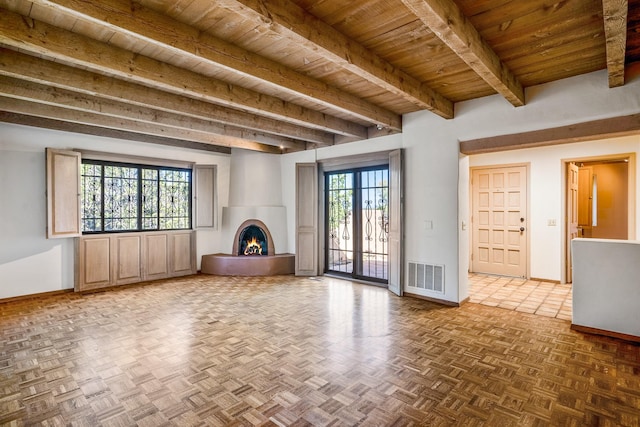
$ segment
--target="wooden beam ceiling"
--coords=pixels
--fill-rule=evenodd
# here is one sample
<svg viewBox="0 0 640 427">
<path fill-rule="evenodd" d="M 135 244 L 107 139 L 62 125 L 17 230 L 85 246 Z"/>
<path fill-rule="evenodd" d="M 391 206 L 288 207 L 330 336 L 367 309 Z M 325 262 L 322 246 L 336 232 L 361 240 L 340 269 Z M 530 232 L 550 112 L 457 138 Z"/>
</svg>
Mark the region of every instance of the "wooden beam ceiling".
<svg viewBox="0 0 640 427">
<path fill-rule="evenodd" d="M 290 139 L 312 142 L 321 146 L 332 145 L 334 141 L 333 135 L 323 131 L 277 121 L 269 118 L 226 108 L 210 103 L 115 79 L 84 70 L 41 59 L 14 51 L 0 48 L 0 75 L 23 79 L 45 85 L 69 90 L 82 94 L 94 95 L 106 99 L 124 102 L 134 105 L 205 120 L 210 120 L 233 127 L 243 128 Z M 362 127 L 362 135 L 366 135 L 366 130 Z"/>
<path fill-rule="evenodd" d="M 640 0 L 580 0 L 550 4 L 545 0 L 531 0 L 526 2 L 438 0 L 215 0 L 0 0 L 0 120 L 66 130 L 77 126 L 78 132 L 177 145 L 220 148 L 223 152 L 235 146 L 267 152 L 287 152 L 373 138 L 402 131 L 402 114 L 427 109 L 444 118 L 454 117 L 454 101 L 465 101 L 498 92 L 516 107 L 525 103 L 523 83 L 530 86 L 608 68 L 610 88 L 625 84 L 625 68 L 638 66 L 640 39 L 638 12 Z"/>
<path fill-rule="evenodd" d="M 260 23 L 265 32 L 275 33 L 284 38 L 294 39 L 302 46 L 312 51 L 321 52 L 326 59 L 417 105 L 421 108 L 429 110 L 445 118 L 453 118 L 453 103 L 412 76 L 394 66 L 307 12 L 295 4 L 287 0 L 275 0 L 267 2 L 260 0 L 216 0 L 218 5 L 226 8 L 249 20 Z"/>
<path fill-rule="evenodd" d="M 616 87 L 624 85 L 625 79 L 625 60 L 627 33 L 627 22 L 629 5 L 627 0 L 603 0 L 603 10 L 604 24 L 606 43 L 606 52 L 607 64 L 609 87 Z"/>
<path fill-rule="evenodd" d="M 228 147 L 241 148 L 263 152 L 280 154 L 284 150 L 279 147 L 226 136 L 213 135 L 209 132 L 202 132 L 181 128 L 154 125 L 133 119 L 109 116 L 104 114 L 72 109 L 14 98 L 0 96 L 0 111 L 4 111 L 18 114 L 44 118 L 48 119 L 88 125 L 111 129 L 116 129 L 133 133 L 152 135 L 156 136 Z"/>
<path fill-rule="evenodd" d="M 436 35 L 471 68 L 484 80 L 499 93 L 515 106 L 521 106 L 525 104 L 525 98 L 524 89 L 518 79 L 500 59 L 490 46 L 484 41 L 478 32 L 452 0 L 401 0 L 405 5 Z"/>
<path fill-rule="evenodd" d="M 0 110 L 0 122 L 15 124 L 54 130 L 91 135 L 108 138 L 113 138 L 137 142 L 154 144 L 199 150 L 223 154 L 231 154 L 231 148 L 222 146 L 164 137 L 160 137 L 153 135 L 142 134 L 115 129 L 75 123 L 9 112 Z"/>
<path fill-rule="evenodd" d="M 71 64 L 154 88 L 243 110 L 292 123 L 349 136 L 362 136 L 364 128 L 348 121 L 289 103 L 277 98 L 237 86 L 115 47 L 45 23 L 29 19 L 7 10 L 2 10 L 0 14 L 0 44 L 53 60 Z"/>
<path fill-rule="evenodd" d="M 34 0 L 35 3 L 72 16 L 98 26 L 118 32 L 125 32 L 131 40 L 139 40 L 157 47 L 229 70 L 241 75 L 272 86 L 278 90 L 286 91 L 310 101 L 368 122 L 372 125 L 380 125 L 401 132 L 401 116 L 341 90 L 304 75 L 282 65 L 200 31 L 187 25 L 139 5 L 132 5 L 129 1 L 107 0 L 92 3 L 75 0 Z"/>
<path fill-rule="evenodd" d="M 160 136 L 167 136 L 206 143 L 215 143 L 219 145 L 240 148 L 259 147 L 256 142 L 296 151 L 299 145 L 296 141 L 290 139 L 248 130 L 218 123 L 208 120 L 195 118 L 134 105 L 123 102 L 106 99 L 8 77 L 0 76 L 0 93 L 6 97 L 59 108 L 89 114 L 77 114 L 78 122 L 88 124 L 87 117 L 103 116 L 93 124 L 110 124 L 115 128 L 134 131 L 143 131 Z M 73 111 L 68 111 L 63 114 L 56 109 L 34 108 L 31 114 L 49 118 L 73 121 Z M 5 105 L 4 110 L 19 113 L 30 113 L 24 109 L 9 105 Z M 134 129 L 131 125 L 123 128 L 119 123 L 127 123 L 131 121 L 137 124 Z M 47 110 L 50 114 L 43 114 Z M 211 133 L 218 134 L 212 137 Z M 40 114 L 34 113 L 40 110 Z"/>
</svg>

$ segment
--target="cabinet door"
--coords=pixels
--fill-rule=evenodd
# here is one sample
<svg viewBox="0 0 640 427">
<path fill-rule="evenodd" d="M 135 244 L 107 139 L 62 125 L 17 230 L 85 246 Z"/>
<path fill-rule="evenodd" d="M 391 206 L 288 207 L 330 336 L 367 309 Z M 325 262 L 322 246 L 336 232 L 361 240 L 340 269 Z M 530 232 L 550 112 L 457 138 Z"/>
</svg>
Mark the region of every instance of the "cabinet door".
<svg viewBox="0 0 640 427">
<path fill-rule="evenodd" d="M 112 262 L 111 239 L 109 236 L 101 236 L 102 237 L 80 238 L 78 246 L 78 276 L 76 291 L 83 291 L 97 289 L 112 285 Z"/>
<path fill-rule="evenodd" d="M 183 233 L 176 233 L 171 235 L 171 252 L 172 268 L 171 275 L 175 276 L 193 274 L 196 272 L 195 261 L 195 233 L 190 231 Z"/>
<path fill-rule="evenodd" d="M 46 148 L 47 177 L 47 238 L 54 238 L 77 237 L 81 235 L 80 193 L 80 178 L 81 156 L 79 152 Z"/>
<path fill-rule="evenodd" d="M 142 273 L 141 243 L 142 239 L 140 235 L 129 235 L 121 236 L 117 235 L 113 237 L 113 243 L 115 247 L 115 285 L 139 282 L 143 280 Z"/>
<path fill-rule="evenodd" d="M 154 280 L 169 277 L 170 273 L 169 264 L 168 242 L 169 236 L 168 234 L 155 234 L 151 235 L 145 235 L 145 251 L 144 260 L 145 272 L 144 276 L 145 280 Z"/>
</svg>

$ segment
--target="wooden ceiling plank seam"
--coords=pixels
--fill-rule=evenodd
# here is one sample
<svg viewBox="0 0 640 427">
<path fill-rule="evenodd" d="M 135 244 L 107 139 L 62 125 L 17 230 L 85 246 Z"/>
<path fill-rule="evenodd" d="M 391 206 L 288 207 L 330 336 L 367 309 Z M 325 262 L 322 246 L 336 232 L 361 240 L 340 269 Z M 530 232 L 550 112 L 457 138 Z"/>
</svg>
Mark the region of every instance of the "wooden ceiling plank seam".
<svg viewBox="0 0 640 427">
<path fill-rule="evenodd" d="M 222 139 L 229 138 L 232 144 L 235 139 L 243 139 L 286 148 L 298 148 L 301 143 L 288 138 L 284 138 L 217 123 L 207 120 L 193 118 L 116 101 L 108 100 L 67 90 L 25 81 L 10 77 L 0 76 L 0 94 L 7 97 L 92 113 L 118 118 L 123 118 L 160 126 L 188 130 L 205 136 L 210 134 L 217 135 Z"/>
<path fill-rule="evenodd" d="M 602 0 L 603 8 L 604 27 L 606 43 L 606 57 L 609 88 L 623 86 L 625 82 L 625 62 L 627 31 L 628 0 Z"/>
<path fill-rule="evenodd" d="M 572 29 L 564 32 L 560 35 L 553 38 L 520 40 L 517 49 L 515 46 L 502 50 L 501 57 L 504 62 L 510 64 L 512 59 L 525 57 L 529 56 L 538 62 L 540 56 L 552 57 L 562 61 L 564 53 L 556 54 L 554 52 L 565 50 L 565 45 L 580 45 L 592 50 L 595 55 L 600 55 L 605 46 L 600 47 L 600 43 L 593 42 L 602 36 L 602 29 L 591 29 L 587 31 L 583 29 L 577 30 Z"/>
<path fill-rule="evenodd" d="M 589 49 L 582 51 L 574 51 L 571 56 L 573 60 L 563 62 L 563 68 L 554 68 L 550 70 L 545 64 L 540 62 L 531 64 L 527 69 L 522 71 L 521 78 L 524 81 L 538 81 L 549 82 L 566 78 L 581 74 L 587 73 L 594 69 L 606 69 L 606 58 L 602 57 L 593 57 L 589 56 Z"/>
<path fill-rule="evenodd" d="M 524 74 L 532 68 L 542 67 L 547 68 L 544 60 L 545 57 L 560 58 L 563 66 L 570 64 L 574 64 L 578 58 L 585 61 L 593 59 L 600 59 L 603 64 L 603 68 L 606 68 L 606 56 L 604 50 L 604 45 L 601 53 L 599 50 L 595 52 L 591 45 L 582 43 L 584 40 L 577 40 L 573 41 L 567 40 L 567 42 L 544 51 L 530 55 L 521 55 L 517 57 L 510 57 L 508 61 L 514 69 L 518 69 L 520 74 Z M 524 77 L 520 78 L 524 81 Z M 557 68 L 562 70 L 562 67 Z"/>
<path fill-rule="evenodd" d="M 0 10 L 0 44 L 82 67 L 178 94 L 212 102 L 304 126 L 308 126 L 335 133 L 366 138 L 366 128 L 355 123 L 285 102 L 274 97 L 248 90 L 146 57 L 129 52 L 77 34 L 62 30 L 40 21 L 31 20 L 7 10 Z"/>
<path fill-rule="evenodd" d="M 590 16 L 595 13 L 602 14 L 601 6 L 594 0 L 569 1 L 553 3 L 543 0 L 531 0 L 527 1 L 508 1 L 497 4 L 492 1 L 492 7 L 487 13 L 473 14 L 467 7 L 461 6 L 461 9 L 487 42 L 493 46 L 493 39 L 498 33 L 507 35 L 513 32 L 518 33 L 524 31 L 531 33 L 537 29 L 544 32 L 550 23 L 562 23 L 576 16 Z"/>
<path fill-rule="evenodd" d="M 204 143 L 226 147 L 238 148 L 271 153 L 282 153 L 282 148 L 275 146 L 242 139 L 210 134 L 204 134 L 186 129 L 171 128 L 118 117 L 111 117 L 85 111 L 73 110 L 58 106 L 55 106 L 13 98 L 6 97 L 0 95 L 0 110 L 14 113 L 99 127 L 123 130 L 136 133 Z"/>
<path fill-rule="evenodd" d="M 493 48 L 499 54 L 510 47 L 515 48 L 522 42 L 528 40 L 542 40 L 556 37 L 569 31 L 580 30 L 587 32 L 598 30 L 604 32 L 602 21 L 602 9 L 589 14 L 575 12 L 575 14 L 558 16 L 552 16 L 548 13 L 540 17 L 533 16 L 528 19 L 519 19 L 509 22 L 509 25 L 499 29 L 491 28 L 483 31 L 483 37 Z"/>
<path fill-rule="evenodd" d="M 525 104 L 525 94 L 524 89 L 517 77 L 500 59 L 490 46 L 484 41 L 478 31 L 463 14 L 459 7 L 451 0 L 402 0 L 403 4 L 408 8 L 455 53 L 484 80 L 513 105 L 517 107 Z"/>
<path fill-rule="evenodd" d="M 333 135 L 327 132 L 278 121 L 237 110 L 233 110 L 203 101 L 170 93 L 121 80 L 115 79 L 85 70 L 50 61 L 14 51 L 0 48 L 0 75 L 18 78 L 98 97 L 182 115 L 267 133 L 322 145 L 329 145 L 333 143 Z"/>
<path fill-rule="evenodd" d="M 75 0 L 34 0 L 34 2 L 111 30 L 124 33 L 128 36 L 181 55 L 186 55 L 191 57 L 259 81 L 347 114 L 400 131 L 401 127 L 401 119 L 399 115 L 363 100 L 345 91 L 304 75 L 280 64 L 224 41 L 180 22 L 138 5 L 131 7 L 130 3 L 117 0 L 103 0 L 93 3 Z"/>
<path fill-rule="evenodd" d="M 247 19 L 260 23 L 259 28 L 266 33 L 275 33 L 284 38 L 293 40 L 311 51 L 320 52 L 328 60 L 366 79 L 392 93 L 406 99 L 420 107 L 431 111 L 445 118 L 453 118 L 453 103 L 432 89 L 424 86 L 417 79 L 378 56 L 354 40 L 349 38 L 288 0 L 217 0 L 219 5 Z"/>
</svg>

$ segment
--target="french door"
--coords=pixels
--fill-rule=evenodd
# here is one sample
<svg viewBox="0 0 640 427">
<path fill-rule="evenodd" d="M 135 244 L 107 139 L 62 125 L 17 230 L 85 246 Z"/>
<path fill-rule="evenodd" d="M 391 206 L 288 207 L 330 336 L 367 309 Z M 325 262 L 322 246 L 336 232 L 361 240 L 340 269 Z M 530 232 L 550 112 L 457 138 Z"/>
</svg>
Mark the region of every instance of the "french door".
<svg viewBox="0 0 640 427">
<path fill-rule="evenodd" d="M 386 165 L 377 167 L 326 172 L 325 177 L 326 258 L 325 267 L 327 272 L 384 283 L 388 282 L 389 267 L 388 262 L 389 230 L 389 167 Z"/>
</svg>

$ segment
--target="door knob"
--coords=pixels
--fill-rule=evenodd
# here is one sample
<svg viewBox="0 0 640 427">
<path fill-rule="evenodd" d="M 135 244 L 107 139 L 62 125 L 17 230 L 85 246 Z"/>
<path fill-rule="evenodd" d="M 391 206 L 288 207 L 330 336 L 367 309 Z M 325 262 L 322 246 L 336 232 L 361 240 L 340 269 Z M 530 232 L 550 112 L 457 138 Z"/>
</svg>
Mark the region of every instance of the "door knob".
<svg viewBox="0 0 640 427">
<path fill-rule="evenodd" d="M 520 227 L 519 231 L 520 229 L 520 233 L 521 232 L 525 231 L 525 227 Z"/>
</svg>

